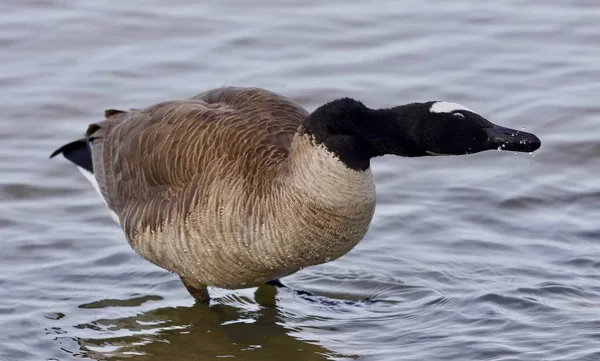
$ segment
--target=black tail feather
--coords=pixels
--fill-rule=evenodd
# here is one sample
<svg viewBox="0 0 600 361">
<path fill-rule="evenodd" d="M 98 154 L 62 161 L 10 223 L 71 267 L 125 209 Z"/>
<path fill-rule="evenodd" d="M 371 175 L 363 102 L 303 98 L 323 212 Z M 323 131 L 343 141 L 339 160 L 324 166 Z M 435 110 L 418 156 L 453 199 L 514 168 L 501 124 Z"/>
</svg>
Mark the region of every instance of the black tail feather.
<svg viewBox="0 0 600 361">
<path fill-rule="evenodd" d="M 83 168 L 92 173 L 93 173 L 93 166 L 90 146 L 88 139 L 80 139 L 73 142 L 66 144 L 55 151 L 49 156 L 52 158 L 61 153 L 62 153 L 64 157 L 78 166 Z"/>
</svg>

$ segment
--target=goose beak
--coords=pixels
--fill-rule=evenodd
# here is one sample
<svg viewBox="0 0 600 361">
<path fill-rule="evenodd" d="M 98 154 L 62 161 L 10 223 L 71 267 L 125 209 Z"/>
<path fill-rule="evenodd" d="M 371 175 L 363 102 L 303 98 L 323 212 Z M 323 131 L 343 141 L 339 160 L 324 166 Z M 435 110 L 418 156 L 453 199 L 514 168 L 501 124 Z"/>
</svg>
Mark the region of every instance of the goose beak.
<svg viewBox="0 0 600 361">
<path fill-rule="evenodd" d="M 495 149 L 522 152 L 532 152 L 540 148 L 541 142 L 539 138 L 533 134 L 508 128 L 501 127 L 496 125 L 492 128 L 486 128 L 485 131 L 488 136 L 487 143 L 490 149 Z"/>
</svg>

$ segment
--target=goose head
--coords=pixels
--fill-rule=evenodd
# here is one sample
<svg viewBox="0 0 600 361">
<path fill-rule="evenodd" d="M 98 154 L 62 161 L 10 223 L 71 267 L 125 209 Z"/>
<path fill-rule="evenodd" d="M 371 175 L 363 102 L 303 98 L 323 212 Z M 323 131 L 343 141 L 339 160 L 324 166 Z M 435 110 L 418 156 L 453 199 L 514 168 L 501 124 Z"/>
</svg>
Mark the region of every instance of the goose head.
<svg viewBox="0 0 600 361">
<path fill-rule="evenodd" d="M 523 152 L 532 152 L 538 149 L 541 145 L 539 138 L 533 134 L 496 125 L 470 109 L 459 104 L 448 102 L 435 101 L 422 104 L 425 109 L 418 112 L 422 117 L 419 121 L 413 120 L 418 125 L 414 131 L 421 147 L 430 155 L 458 155 L 475 153 L 483 151 L 496 149 Z"/>
<path fill-rule="evenodd" d="M 541 140 L 533 134 L 496 125 L 471 109 L 456 103 L 439 101 L 413 103 L 385 109 L 372 109 L 353 99 L 343 98 L 326 104 L 316 109 L 305 122 L 302 131 L 313 136 L 314 140 L 324 146 L 352 169 L 363 170 L 368 168 L 371 158 L 388 154 L 409 157 L 444 155 L 463 155 L 498 149 L 519 152 L 533 152 L 541 146 Z"/>
</svg>

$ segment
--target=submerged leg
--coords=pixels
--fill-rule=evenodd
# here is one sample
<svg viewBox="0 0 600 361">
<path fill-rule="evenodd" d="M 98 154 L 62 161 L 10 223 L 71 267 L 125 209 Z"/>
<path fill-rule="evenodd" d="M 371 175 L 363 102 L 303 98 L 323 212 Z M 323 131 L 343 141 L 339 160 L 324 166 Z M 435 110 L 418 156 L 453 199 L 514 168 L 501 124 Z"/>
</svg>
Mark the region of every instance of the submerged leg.
<svg viewBox="0 0 600 361">
<path fill-rule="evenodd" d="M 313 294 L 307 291 L 293 289 L 287 286 L 280 281 L 280 279 L 275 279 L 267 282 L 265 283 L 274 286 L 274 287 L 287 288 L 299 295 L 306 296 L 314 296 Z"/>
<path fill-rule="evenodd" d="M 312 302 L 319 302 L 327 305 L 331 305 L 348 304 L 350 305 L 363 304 L 361 303 L 368 304 L 378 302 L 367 298 L 360 300 L 345 300 L 333 299 L 326 296 L 318 296 L 310 292 L 302 290 L 297 290 L 289 287 L 284 284 L 278 279 L 276 279 L 266 282 L 266 284 L 271 285 L 275 287 L 287 288 L 291 290 L 295 293 L 303 298 Z"/>
<path fill-rule="evenodd" d="M 195 282 L 189 280 L 180 276 L 182 282 L 190 294 L 195 298 L 197 302 L 208 303 L 210 299 L 207 289 L 206 285 L 199 284 Z"/>
</svg>

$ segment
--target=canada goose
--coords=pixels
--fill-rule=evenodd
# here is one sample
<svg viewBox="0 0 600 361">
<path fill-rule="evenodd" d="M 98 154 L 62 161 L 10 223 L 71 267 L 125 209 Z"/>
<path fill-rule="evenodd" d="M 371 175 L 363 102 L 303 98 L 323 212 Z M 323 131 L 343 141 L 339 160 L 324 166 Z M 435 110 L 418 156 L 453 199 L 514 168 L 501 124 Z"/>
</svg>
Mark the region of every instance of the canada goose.
<svg viewBox="0 0 600 361">
<path fill-rule="evenodd" d="M 303 268 L 337 259 L 351 250 L 364 236 L 372 219 L 375 207 L 375 188 L 370 166 L 371 158 L 388 154 L 410 157 L 433 155 L 461 155 L 494 149 L 533 152 L 542 145 L 535 135 L 495 125 L 469 109 L 454 103 L 434 101 L 407 104 L 387 109 L 370 109 L 358 101 L 348 98 L 334 100 L 309 113 L 289 99 L 261 88 L 226 87 L 208 91 L 189 99 L 163 102 L 141 110 L 105 110 L 105 120 L 89 125 L 84 137 L 57 149 L 50 157 L 60 153 L 80 168 L 100 193 L 113 217 L 121 226 L 131 247 L 145 259 L 180 276 L 188 291 L 199 301 L 208 301 L 207 285 L 231 289 L 252 287 L 269 282 L 277 284 L 279 279 Z"/>
</svg>

